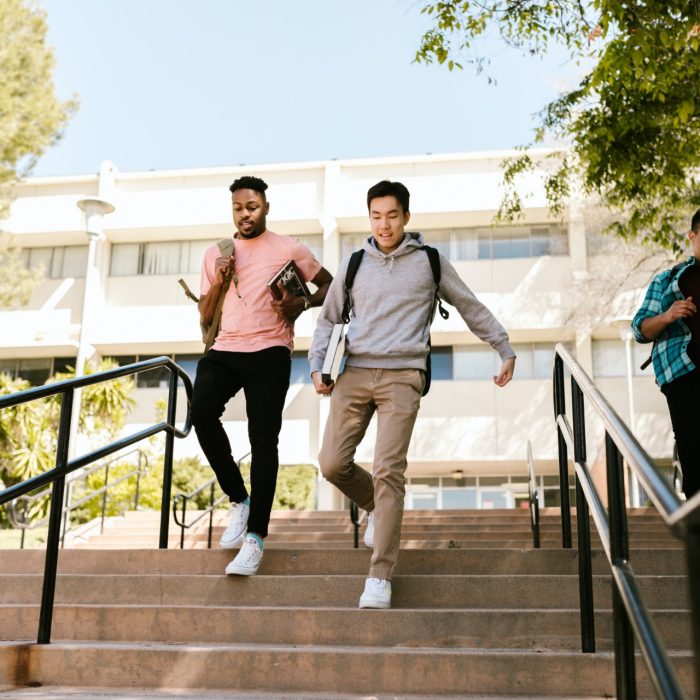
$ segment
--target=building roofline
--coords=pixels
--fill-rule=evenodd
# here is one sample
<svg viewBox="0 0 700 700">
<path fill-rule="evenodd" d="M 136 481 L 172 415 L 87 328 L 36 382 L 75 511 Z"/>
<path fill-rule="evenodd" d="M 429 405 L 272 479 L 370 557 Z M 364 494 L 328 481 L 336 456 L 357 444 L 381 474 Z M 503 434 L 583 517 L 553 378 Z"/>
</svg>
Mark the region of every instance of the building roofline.
<svg viewBox="0 0 700 700">
<path fill-rule="evenodd" d="M 496 158 L 507 158 L 522 154 L 523 150 L 513 149 L 500 150 L 448 153 L 434 153 L 397 156 L 382 156 L 362 158 L 317 160 L 311 161 L 295 161 L 278 163 L 240 164 L 224 166 L 136 171 L 118 171 L 114 174 L 117 180 L 140 180 L 208 176 L 238 172 L 247 173 L 252 171 L 283 172 L 322 169 L 333 163 L 343 167 L 363 167 L 384 164 L 430 163 L 486 160 Z M 99 172 L 91 174 L 56 176 L 30 176 L 17 182 L 17 187 L 28 187 L 40 185 L 90 183 L 96 182 L 99 178 Z M 551 148 L 538 148 L 527 151 L 534 156 L 545 156 L 563 149 Z"/>
</svg>

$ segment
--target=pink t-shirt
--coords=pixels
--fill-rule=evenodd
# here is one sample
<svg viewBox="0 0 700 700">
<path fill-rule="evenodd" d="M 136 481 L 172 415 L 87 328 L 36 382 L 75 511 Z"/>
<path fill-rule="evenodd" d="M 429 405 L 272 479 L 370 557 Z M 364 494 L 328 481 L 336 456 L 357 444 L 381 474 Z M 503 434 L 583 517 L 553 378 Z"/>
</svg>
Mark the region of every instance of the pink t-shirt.
<svg viewBox="0 0 700 700">
<path fill-rule="evenodd" d="M 308 248 L 294 237 L 282 236 L 267 230 L 254 239 L 234 238 L 235 273 L 238 279 L 238 293 L 232 281 L 224 301 L 220 331 L 213 346 L 214 350 L 241 352 L 253 352 L 275 346 L 285 346 L 293 350 L 294 324 L 286 322 L 278 316 L 271 304 L 272 298 L 266 284 L 289 259 L 294 260 L 306 282 L 312 280 L 321 269 L 321 265 Z M 205 251 L 202 269 L 200 295 L 209 293 L 214 277 L 215 261 L 222 254 L 215 243 Z"/>
</svg>

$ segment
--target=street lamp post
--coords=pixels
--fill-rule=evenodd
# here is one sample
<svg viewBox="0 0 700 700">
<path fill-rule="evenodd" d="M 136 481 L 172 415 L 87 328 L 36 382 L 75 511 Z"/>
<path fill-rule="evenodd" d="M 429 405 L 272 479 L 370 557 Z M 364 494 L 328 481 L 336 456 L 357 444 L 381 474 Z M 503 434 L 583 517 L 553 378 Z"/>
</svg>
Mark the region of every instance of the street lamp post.
<svg viewBox="0 0 700 700">
<path fill-rule="evenodd" d="M 635 435 L 636 429 L 636 418 L 634 406 L 632 343 L 634 335 L 631 325 L 631 318 L 625 317 L 614 320 L 611 325 L 617 329 L 621 339 L 625 345 L 626 380 L 627 384 L 628 419 L 631 432 Z M 639 484 L 636 475 L 632 469 L 629 469 L 630 503 L 631 507 L 639 507 L 641 501 Z"/>
<path fill-rule="evenodd" d="M 113 204 L 103 199 L 94 197 L 78 200 L 77 205 L 85 215 L 85 228 L 88 239 L 88 248 L 87 263 L 84 287 L 80 330 L 75 369 L 75 377 L 83 376 L 86 361 L 89 356 L 89 348 L 88 337 L 97 281 L 97 271 L 95 264 L 97 242 L 103 235 L 103 216 L 116 210 Z M 69 437 L 69 458 L 74 457 L 76 452 L 76 442 L 81 404 L 82 389 L 75 390 Z"/>
</svg>

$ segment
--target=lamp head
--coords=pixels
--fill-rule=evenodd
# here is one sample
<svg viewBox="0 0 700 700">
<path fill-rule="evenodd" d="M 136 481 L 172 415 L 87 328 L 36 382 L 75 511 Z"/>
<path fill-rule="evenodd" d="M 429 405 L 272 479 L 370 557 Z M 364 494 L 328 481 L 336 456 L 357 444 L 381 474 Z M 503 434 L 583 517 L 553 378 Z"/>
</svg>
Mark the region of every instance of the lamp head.
<svg viewBox="0 0 700 700">
<path fill-rule="evenodd" d="M 116 209 L 111 203 L 105 200 L 97 198 L 86 198 L 78 201 L 77 206 L 85 213 L 85 225 L 88 236 L 93 236 L 100 237 L 103 232 L 103 216 L 112 212 Z"/>
</svg>

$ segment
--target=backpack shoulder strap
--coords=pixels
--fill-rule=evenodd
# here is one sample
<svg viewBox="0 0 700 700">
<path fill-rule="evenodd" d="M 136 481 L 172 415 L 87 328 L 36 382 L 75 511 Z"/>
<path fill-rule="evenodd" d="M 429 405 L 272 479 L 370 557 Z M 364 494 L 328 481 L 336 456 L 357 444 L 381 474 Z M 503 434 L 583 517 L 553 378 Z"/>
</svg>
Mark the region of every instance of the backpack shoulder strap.
<svg viewBox="0 0 700 700">
<path fill-rule="evenodd" d="M 424 244 L 423 248 L 428 256 L 436 288 L 434 304 L 437 304 L 439 312 L 442 318 L 445 319 L 449 318 L 449 312 L 442 304 L 438 291 L 441 278 L 441 268 L 439 252 L 436 248 Z"/>
<path fill-rule="evenodd" d="M 351 254 L 346 272 L 344 286 L 344 301 L 342 315 L 342 319 L 344 323 L 349 323 L 351 306 L 350 297 L 350 292 L 358 269 L 363 257 L 364 250 L 360 249 Z"/>
<path fill-rule="evenodd" d="M 233 253 L 233 246 L 234 248 L 233 239 L 230 237 L 217 241 L 217 245 L 223 257 L 230 257 Z"/>
</svg>

